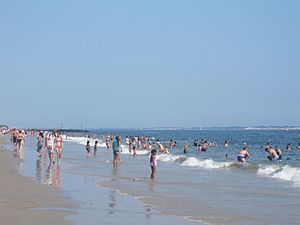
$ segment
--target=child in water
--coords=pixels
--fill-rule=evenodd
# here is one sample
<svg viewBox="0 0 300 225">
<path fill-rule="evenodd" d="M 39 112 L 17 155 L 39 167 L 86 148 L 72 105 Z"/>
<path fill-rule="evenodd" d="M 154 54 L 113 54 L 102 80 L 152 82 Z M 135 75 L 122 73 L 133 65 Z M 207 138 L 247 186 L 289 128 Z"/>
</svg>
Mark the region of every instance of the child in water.
<svg viewBox="0 0 300 225">
<path fill-rule="evenodd" d="M 157 161 L 156 156 L 156 150 L 154 149 L 152 150 L 151 151 L 150 161 L 151 175 L 151 179 L 153 179 L 156 174 Z"/>
</svg>

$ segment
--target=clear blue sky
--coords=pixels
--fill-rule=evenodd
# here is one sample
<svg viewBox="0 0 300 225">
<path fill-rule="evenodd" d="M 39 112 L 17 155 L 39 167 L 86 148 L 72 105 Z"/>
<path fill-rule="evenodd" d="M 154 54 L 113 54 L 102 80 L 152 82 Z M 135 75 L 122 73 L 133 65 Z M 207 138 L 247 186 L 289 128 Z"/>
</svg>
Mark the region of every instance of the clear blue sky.
<svg viewBox="0 0 300 225">
<path fill-rule="evenodd" d="M 85 127 L 93 128 L 110 127 L 143 127 L 166 126 L 186 127 L 195 126 L 299 125 L 300 124 L 300 1 L 255 0 L 251 1 L 173 1 L 29 1 L 0 0 L 0 79 L 1 83 L 0 112 L 0 123 L 21 127 L 60 127 L 62 122 L 64 127 L 79 128 L 82 121 Z"/>
</svg>

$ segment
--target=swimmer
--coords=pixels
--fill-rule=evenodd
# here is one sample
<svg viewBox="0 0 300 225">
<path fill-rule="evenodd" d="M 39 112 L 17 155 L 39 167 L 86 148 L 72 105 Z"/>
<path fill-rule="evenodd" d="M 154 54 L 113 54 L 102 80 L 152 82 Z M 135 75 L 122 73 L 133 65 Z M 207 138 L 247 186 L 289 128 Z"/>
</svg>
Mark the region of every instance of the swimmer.
<svg viewBox="0 0 300 225">
<path fill-rule="evenodd" d="M 286 150 L 291 150 L 291 144 L 289 143 L 288 145 L 287 143 Z"/>
<path fill-rule="evenodd" d="M 297 149 L 300 149 L 300 143 L 298 143 Z"/>
<path fill-rule="evenodd" d="M 224 144 L 224 148 L 228 148 L 229 147 L 229 143 L 227 139 Z"/>
<path fill-rule="evenodd" d="M 242 149 L 237 157 L 237 160 L 240 162 L 244 162 L 242 163 L 246 162 L 247 158 L 251 156 L 250 155 L 246 147 L 242 147 L 244 148 Z"/>
</svg>

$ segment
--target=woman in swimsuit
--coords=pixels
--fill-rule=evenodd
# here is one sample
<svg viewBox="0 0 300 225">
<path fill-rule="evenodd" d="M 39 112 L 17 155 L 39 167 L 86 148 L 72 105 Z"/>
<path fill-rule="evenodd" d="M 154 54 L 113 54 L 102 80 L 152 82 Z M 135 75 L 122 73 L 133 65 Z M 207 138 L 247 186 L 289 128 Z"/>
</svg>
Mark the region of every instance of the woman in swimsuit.
<svg viewBox="0 0 300 225">
<path fill-rule="evenodd" d="M 55 143 L 55 148 L 57 155 L 58 162 L 60 160 L 62 156 L 63 144 L 63 140 L 59 133 L 57 133 L 57 135 L 54 141 Z"/>
<path fill-rule="evenodd" d="M 17 148 L 20 152 L 21 150 L 24 142 L 25 134 L 23 130 L 21 132 L 20 130 L 17 136 Z"/>
<path fill-rule="evenodd" d="M 45 140 L 47 141 L 45 142 L 48 152 L 49 159 L 50 161 L 50 165 L 53 164 L 54 164 L 54 153 L 55 155 L 54 146 L 54 135 L 52 133 L 48 133 L 46 136 Z"/>
</svg>

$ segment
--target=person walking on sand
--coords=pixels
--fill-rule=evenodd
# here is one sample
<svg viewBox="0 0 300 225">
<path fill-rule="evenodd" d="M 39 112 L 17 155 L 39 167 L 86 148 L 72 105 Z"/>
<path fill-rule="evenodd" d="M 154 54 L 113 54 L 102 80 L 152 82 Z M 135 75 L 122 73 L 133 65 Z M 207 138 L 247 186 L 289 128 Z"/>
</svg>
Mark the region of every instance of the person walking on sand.
<svg viewBox="0 0 300 225">
<path fill-rule="evenodd" d="M 116 168 L 118 167 L 118 164 L 120 160 L 120 150 L 121 140 L 120 136 L 116 136 L 116 139 L 114 140 L 112 144 L 113 154 L 113 167 Z"/>
<path fill-rule="evenodd" d="M 152 150 L 151 151 L 150 162 L 151 174 L 150 178 L 153 179 L 155 177 L 156 173 L 157 163 L 156 154 L 156 150 L 154 149 Z"/>
<path fill-rule="evenodd" d="M 55 148 L 57 155 L 57 159 L 59 162 L 62 156 L 63 146 L 63 139 L 61 135 L 59 134 L 61 133 L 56 133 L 56 136 L 54 140 L 55 144 Z"/>
</svg>

